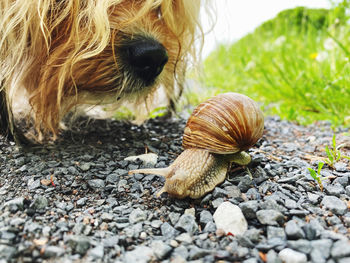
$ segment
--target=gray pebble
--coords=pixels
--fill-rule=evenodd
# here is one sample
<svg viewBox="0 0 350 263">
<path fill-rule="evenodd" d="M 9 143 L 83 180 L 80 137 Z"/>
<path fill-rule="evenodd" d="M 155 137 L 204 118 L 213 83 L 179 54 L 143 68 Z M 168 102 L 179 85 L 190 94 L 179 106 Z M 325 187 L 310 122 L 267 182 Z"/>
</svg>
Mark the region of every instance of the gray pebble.
<svg viewBox="0 0 350 263">
<path fill-rule="evenodd" d="M 331 250 L 331 256 L 334 258 L 340 258 L 349 257 L 350 255 L 350 241 L 348 240 L 340 240 L 336 242 L 335 242 Z"/>
<path fill-rule="evenodd" d="M 313 259 L 313 261 L 316 261 L 316 259 L 322 261 L 326 261 L 327 258 L 329 258 L 332 245 L 332 240 L 328 239 L 318 239 L 320 240 L 315 240 L 311 241 L 311 248 L 312 246 L 311 256 Z"/>
<path fill-rule="evenodd" d="M 42 210 L 47 208 L 48 206 L 48 201 L 46 197 L 44 196 L 37 196 L 34 200 L 30 207 L 33 209 L 38 210 Z"/>
<path fill-rule="evenodd" d="M 93 258 L 94 260 L 98 260 L 103 258 L 104 254 L 104 250 L 103 246 L 99 245 L 97 245 L 97 246 L 93 248 L 88 251 L 88 256 Z"/>
<path fill-rule="evenodd" d="M 161 226 L 161 230 L 162 236 L 166 239 L 170 239 L 175 237 L 176 233 L 176 229 L 169 224 L 168 222 L 164 222 Z"/>
<path fill-rule="evenodd" d="M 182 231 L 189 232 L 187 233 L 194 234 L 198 229 L 198 225 L 195 220 L 195 218 L 191 215 L 187 214 L 183 214 L 180 218 L 176 225 L 175 224 L 175 229 Z"/>
<path fill-rule="evenodd" d="M 256 212 L 256 215 L 260 223 L 266 225 L 280 225 L 284 223 L 284 218 L 283 214 L 276 210 L 268 209 L 266 210 L 260 210 Z"/>
<path fill-rule="evenodd" d="M 258 201 L 254 200 L 250 200 L 239 204 L 239 206 L 241 209 L 243 213 L 247 220 L 248 219 L 252 219 L 256 218 L 256 213 L 259 207 L 259 205 Z"/>
<path fill-rule="evenodd" d="M 46 248 L 45 246 L 44 253 L 44 257 L 48 258 L 55 257 L 61 257 L 64 253 L 65 252 L 64 248 L 63 248 L 56 246 L 47 246 Z"/>
<path fill-rule="evenodd" d="M 287 222 L 285 226 L 285 232 L 289 239 L 301 239 L 305 237 L 305 235 L 302 229 L 297 223 L 296 221 L 292 220 L 291 220 Z"/>
<path fill-rule="evenodd" d="M 233 185 L 229 185 L 231 186 L 227 186 L 224 188 L 226 192 L 228 197 L 231 198 L 239 198 L 241 197 L 241 193 L 240 189 L 237 186 Z"/>
<path fill-rule="evenodd" d="M 214 222 L 210 221 L 211 222 L 208 222 L 205 226 L 203 230 L 204 232 L 208 232 L 211 233 L 216 231 L 216 224 Z"/>
<path fill-rule="evenodd" d="M 293 249 L 303 253 L 306 254 L 310 253 L 312 249 L 311 244 L 311 242 L 307 240 L 303 239 L 299 239 L 299 240 L 292 241 L 288 241 L 287 243 L 288 247 L 292 248 Z"/>
<path fill-rule="evenodd" d="M 90 240 L 88 237 L 79 235 L 71 235 L 67 237 L 67 238 L 68 245 L 71 247 L 75 254 L 76 253 L 77 253 L 81 255 L 84 255 L 90 247 Z"/>
<path fill-rule="evenodd" d="M 153 250 L 150 248 L 146 246 L 137 246 L 134 250 L 130 251 L 127 251 L 125 254 L 123 262 L 144 263 L 150 262 L 153 256 Z"/>
<path fill-rule="evenodd" d="M 133 224 L 143 221 L 147 219 L 147 215 L 146 211 L 140 209 L 140 208 L 136 208 L 138 209 L 135 209 L 130 213 L 129 218 L 130 223 Z"/>
<path fill-rule="evenodd" d="M 151 247 L 153 251 L 153 253 L 156 257 L 158 260 L 162 260 L 170 254 L 172 250 L 172 247 L 166 244 L 162 241 L 161 240 L 157 240 L 152 242 Z"/>
<path fill-rule="evenodd" d="M 326 194 L 329 195 L 340 197 L 341 194 L 345 193 L 345 191 L 344 187 L 340 184 L 329 184 L 324 187 L 325 189 Z"/>
<path fill-rule="evenodd" d="M 100 179 L 91 179 L 93 180 L 89 180 L 88 183 L 89 186 L 94 189 L 100 189 L 105 187 L 105 183 L 104 180 Z"/>
<path fill-rule="evenodd" d="M 341 200 L 338 198 L 334 196 L 325 196 L 322 201 L 321 204 L 327 209 L 338 215 L 344 215 L 347 211 L 347 207 L 345 203 Z"/>
<path fill-rule="evenodd" d="M 203 210 L 202 212 L 201 210 L 200 217 L 200 223 L 205 225 L 206 224 L 209 222 L 212 222 L 213 220 L 213 215 L 207 210 Z"/>
</svg>

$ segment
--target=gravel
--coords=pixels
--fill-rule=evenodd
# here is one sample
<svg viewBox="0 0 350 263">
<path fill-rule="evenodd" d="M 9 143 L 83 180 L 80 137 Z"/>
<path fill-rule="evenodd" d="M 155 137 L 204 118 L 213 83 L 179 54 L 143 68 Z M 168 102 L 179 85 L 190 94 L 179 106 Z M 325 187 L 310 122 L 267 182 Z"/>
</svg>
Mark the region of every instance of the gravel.
<svg viewBox="0 0 350 263">
<path fill-rule="evenodd" d="M 325 165 L 321 173 L 329 178 L 323 181 L 324 191 L 320 190 L 319 185 L 310 177 L 307 167 L 316 168 L 320 157 L 325 157 L 324 147 L 331 144 L 333 132 L 328 122 L 321 122 L 305 127 L 273 117 L 266 117 L 264 137 L 250 151 L 253 159 L 248 168 L 232 166 L 225 181 L 211 192 L 197 200 L 188 199 L 178 200 L 163 194 L 157 199 L 155 195 L 164 184 L 164 178 L 153 175 L 128 175 L 129 170 L 144 167 L 164 167 L 170 164 L 181 151 L 181 136 L 186 121 L 182 119 L 154 119 L 139 127 L 125 122 L 80 119 L 72 129 L 65 131 L 56 143 L 23 149 L 0 138 L 0 262 L 218 262 L 314 262 L 339 263 L 350 262 L 350 210 L 350 163 L 344 159 L 332 167 Z M 227 202 L 239 209 L 247 222 L 247 231 L 235 235 L 217 227 L 213 216 L 216 210 Z M 350 141 L 345 129 L 338 128 L 336 133 L 338 144 L 344 143 L 343 153 L 350 156 Z M 157 155 L 141 155 L 150 152 Z"/>
</svg>

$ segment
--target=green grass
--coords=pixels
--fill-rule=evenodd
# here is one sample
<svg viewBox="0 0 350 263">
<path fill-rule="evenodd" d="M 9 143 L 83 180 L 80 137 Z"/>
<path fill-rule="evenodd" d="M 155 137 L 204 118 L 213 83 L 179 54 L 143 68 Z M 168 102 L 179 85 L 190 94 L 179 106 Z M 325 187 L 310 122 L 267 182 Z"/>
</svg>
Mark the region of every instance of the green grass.
<svg viewBox="0 0 350 263">
<path fill-rule="evenodd" d="M 350 126 L 350 21 L 346 14 L 345 10 L 350 7 L 350 0 L 346 1 L 330 10 L 298 8 L 284 11 L 275 18 L 264 23 L 252 33 L 239 40 L 230 46 L 219 46 L 204 62 L 204 76 L 202 80 L 208 89 L 208 95 L 231 91 L 246 94 L 262 104 L 266 114 L 277 114 L 286 119 L 296 121 L 301 124 L 308 124 L 318 120 L 330 120 L 334 126 L 341 125 Z"/>
</svg>

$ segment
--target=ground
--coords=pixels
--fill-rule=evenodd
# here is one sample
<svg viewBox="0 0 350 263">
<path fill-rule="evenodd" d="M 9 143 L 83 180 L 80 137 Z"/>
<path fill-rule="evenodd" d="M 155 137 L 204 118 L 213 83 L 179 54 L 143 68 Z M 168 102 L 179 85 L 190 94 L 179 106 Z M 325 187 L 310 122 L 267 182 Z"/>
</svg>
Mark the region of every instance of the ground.
<svg viewBox="0 0 350 263">
<path fill-rule="evenodd" d="M 305 127 L 273 117 L 266 117 L 264 137 L 250 151 L 254 161 L 247 167 L 253 176 L 249 176 L 245 168 L 232 166 L 225 182 L 201 199 L 174 199 L 164 194 L 159 198 L 154 197 L 164 183 L 164 179 L 153 175 L 128 175 L 128 171 L 143 166 L 141 161 L 124 161 L 125 157 L 151 152 L 158 154 L 157 168 L 169 165 L 181 151 L 181 135 L 185 125 L 185 119 L 154 119 L 141 126 L 135 126 L 125 122 L 99 120 L 95 121 L 83 120 L 72 129 L 64 132 L 55 144 L 22 149 L 0 137 L 0 262 L 218 262 L 279 262 L 286 257 L 294 262 L 350 262 L 350 228 L 350 164 L 346 160 L 338 162 L 333 169 L 325 165 L 320 173 L 331 178 L 323 181 L 324 190 L 312 179 L 307 168 L 317 169 L 317 163 L 325 158 L 324 147 L 331 144 L 333 132 L 327 122 L 318 123 Z M 248 223 L 248 230 L 242 235 L 233 236 L 216 229 L 213 215 L 219 205 L 226 200 L 240 207 Z M 350 156 L 350 144 L 348 130 L 337 129 L 336 138 L 339 145 L 344 142 L 343 153 Z"/>
</svg>

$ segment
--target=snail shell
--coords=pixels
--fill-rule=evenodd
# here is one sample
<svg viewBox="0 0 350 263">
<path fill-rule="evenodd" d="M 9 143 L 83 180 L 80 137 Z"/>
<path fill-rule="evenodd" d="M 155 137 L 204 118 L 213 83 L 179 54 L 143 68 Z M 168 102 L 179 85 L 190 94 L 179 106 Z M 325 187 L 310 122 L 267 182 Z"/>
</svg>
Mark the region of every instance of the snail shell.
<svg viewBox="0 0 350 263">
<path fill-rule="evenodd" d="M 129 171 L 129 174 L 140 173 L 154 174 L 164 176 L 166 180 L 164 187 L 158 192 L 157 196 L 160 196 L 162 192 L 167 192 L 171 195 L 179 198 L 183 198 L 188 196 L 192 198 L 198 198 L 213 190 L 216 186 L 225 180 L 230 163 L 234 162 L 240 165 L 246 165 L 250 162 L 251 158 L 245 151 L 254 145 L 262 135 L 264 127 L 264 121 L 263 114 L 256 103 L 251 99 L 244 95 L 236 93 L 225 93 L 212 98 L 200 104 L 194 111 L 187 122 L 183 137 L 183 146 L 185 150 L 178 157 L 169 167 L 152 169 L 141 169 Z"/>
<path fill-rule="evenodd" d="M 255 102 L 247 96 L 236 93 L 224 93 L 209 99 L 198 106 L 193 112 L 187 122 L 183 137 L 183 147 L 186 149 L 190 148 L 203 149 L 207 150 L 213 153 L 224 154 L 234 153 L 246 150 L 250 148 L 261 138 L 264 127 L 264 119 L 263 114 Z"/>
</svg>

